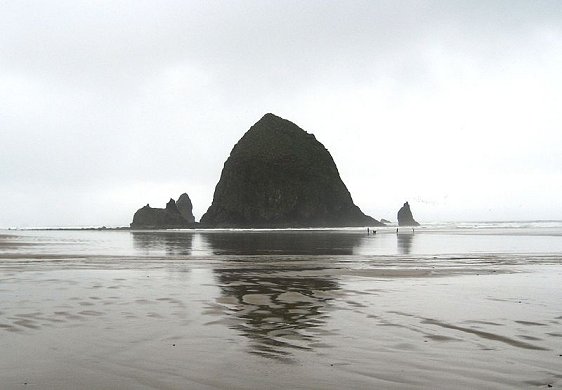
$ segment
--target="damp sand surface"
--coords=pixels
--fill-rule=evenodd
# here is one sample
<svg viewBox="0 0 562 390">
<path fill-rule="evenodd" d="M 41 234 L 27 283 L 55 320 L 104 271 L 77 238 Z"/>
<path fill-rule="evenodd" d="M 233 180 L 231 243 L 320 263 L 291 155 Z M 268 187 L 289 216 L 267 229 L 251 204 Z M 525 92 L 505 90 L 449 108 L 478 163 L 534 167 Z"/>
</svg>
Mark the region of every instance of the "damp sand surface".
<svg viewBox="0 0 562 390">
<path fill-rule="evenodd" d="M 427 248 L 440 232 L 420 232 L 409 238 L 409 253 L 403 253 L 405 243 L 392 232 L 378 232 L 376 239 L 356 233 L 300 233 L 279 238 L 274 233 L 219 233 L 149 232 L 135 238 L 132 232 L 1 232 L 0 238 L 0 380 L 2 389 L 36 388 L 41 389 L 186 389 L 305 389 L 380 388 L 384 389 L 465 388 L 501 389 L 562 387 L 562 255 L 550 247 L 542 253 L 515 253 L 511 250 L 490 252 L 466 251 L 479 240 L 464 233 L 456 238 L 473 242 L 426 252 L 416 248 Z M 492 245 L 488 231 L 482 242 Z"/>
</svg>

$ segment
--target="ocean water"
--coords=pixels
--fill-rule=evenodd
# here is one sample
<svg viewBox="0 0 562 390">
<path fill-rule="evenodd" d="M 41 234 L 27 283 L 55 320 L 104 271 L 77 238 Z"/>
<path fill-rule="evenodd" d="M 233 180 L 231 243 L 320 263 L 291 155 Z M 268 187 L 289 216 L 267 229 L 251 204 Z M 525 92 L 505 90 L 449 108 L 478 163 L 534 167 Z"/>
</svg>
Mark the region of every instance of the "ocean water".
<svg viewBox="0 0 562 390">
<path fill-rule="evenodd" d="M 414 228 L 398 227 L 370 228 L 370 235 L 365 228 L 325 229 L 269 229 L 164 230 L 150 231 L 40 230 L 11 230 L 0 233 L 5 236 L 1 253 L 75 254 L 129 256 L 197 256 L 265 254 L 294 255 L 362 255 L 369 256 L 380 255 L 387 256 L 402 255 L 409 256 L 468 254 L 562 254 L 562 221 L 542 222 L 502 222 L 434 223 Z"/>
<path fill-rule="evenodd" d="M 375 234 L 367 234 L 366 228 L 277 230 L 182 230 L 150 231 L 0 230 L 0 389 L 16 389 L 29 386 L 44 389 L 104 388 L 195 389 L 299 388 L 312 389 L 369 388 L 521 388 L 562 386 L 562 221 L 528 222 L 434 223 L 415 228 L 378 227 Z"/>
</svg>

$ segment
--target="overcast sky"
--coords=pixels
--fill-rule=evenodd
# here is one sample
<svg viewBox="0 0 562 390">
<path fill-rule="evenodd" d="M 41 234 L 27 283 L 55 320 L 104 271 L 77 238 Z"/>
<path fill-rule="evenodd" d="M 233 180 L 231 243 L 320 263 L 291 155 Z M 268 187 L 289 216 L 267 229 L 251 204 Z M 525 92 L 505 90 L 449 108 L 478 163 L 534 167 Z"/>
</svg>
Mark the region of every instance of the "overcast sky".
<svg viewBox="0 0 562 390">
<path fill-rule="evenodd" d="M 418 221 L 479 220 L 562 219 L 562 1 L 475 1 L 160 1 L 8 1 L 0 0 L 0 227 L 115 225 L 129 225 L 135 210 L 145 204 L 163 208 L 168 199 L 187 191 L 192 200 L 197 221 L 209 206 L 224 162 L 236 141 L 268 111 L 276 114 L 312 133 L 329 149 L 356 204 L 372 217 L 395 220 L 398 208 L 408 199 Z"/>
</svg>

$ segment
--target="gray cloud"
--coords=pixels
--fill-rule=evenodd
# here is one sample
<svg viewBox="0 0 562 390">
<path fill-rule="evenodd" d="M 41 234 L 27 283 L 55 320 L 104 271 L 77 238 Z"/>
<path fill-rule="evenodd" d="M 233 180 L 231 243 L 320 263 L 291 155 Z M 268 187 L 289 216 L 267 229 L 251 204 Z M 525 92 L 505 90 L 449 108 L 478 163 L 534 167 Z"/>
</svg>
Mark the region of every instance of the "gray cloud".
<svg viewBox="0 0 562 390">
<path fill-rule="evenodd" d="M 0 225 L 128 224 L 133 209 L 149 201 L 163 204 L 168 198 L 187 190 L 194 199 L 196 214 L 201 215 L 209 204 L 225 158 L 241 134 L 267 111 L 274 111 L 316 134 L 334 155 L 343 177 L 360 206 L 378 217 L 391 216 L 405 198 L 419 199 L 419 208 L 427 219 L 454 218 L 543 218 L 562 215 L 554 204 L 562 189 L 551 185 L 549 195 L 521 184 L 526 181 L 540 187 L 560 178 L 562 136 L 558 111 L 561 97 L 562 33 L 562 4 L 557 1 L 357 1 L 211 2 L 155 1 L 48 2 L 0 2 L 0 180 L 0 198 L 10 200 L 0 207 Z M 502 188 L 519 189 L 517 200 L 502 199 L 497 177 Z M 499 215 L 489 211 L 492 201 L 504 210 Z M 480 197 L 483 185 L 487 185 L 490 197 Z M 24 208 L 13 207 L 22 199 L 29 205 Z M 59 204 L 64 204 L 69 212 L 61 214 Z"/>
</svg>

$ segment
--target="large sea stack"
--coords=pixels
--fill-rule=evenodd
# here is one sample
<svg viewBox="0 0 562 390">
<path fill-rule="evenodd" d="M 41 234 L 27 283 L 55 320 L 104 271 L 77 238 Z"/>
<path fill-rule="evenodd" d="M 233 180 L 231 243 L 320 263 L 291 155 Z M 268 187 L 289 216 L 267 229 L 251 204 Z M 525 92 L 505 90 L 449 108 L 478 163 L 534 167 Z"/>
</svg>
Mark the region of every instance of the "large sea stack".
<svg viewBox="0 0 562 390">
<path fill-rule="evenodd" d="M 416 221 L 414 219 L 408 202 L 406 202 L 400 209 L 397 214 L 398 224 L 400 226 L 419 226 L 420 224 Z"/>
<path fill-rule="evenodd" d="M 200 220 L 202 225 L 220 227 L 321 227 L 356 226 L 381 226 L 380 222 L 366 215 L 355 205 L 349 192 L 341 179 L 336 166 L 329 152 L 316 138 L 293 123 L 272 114 L 267 114 L 248 130 L 234 147 L 223 168 L 220 179 L 215 189 L 212 205 Z"/>
</svg>

